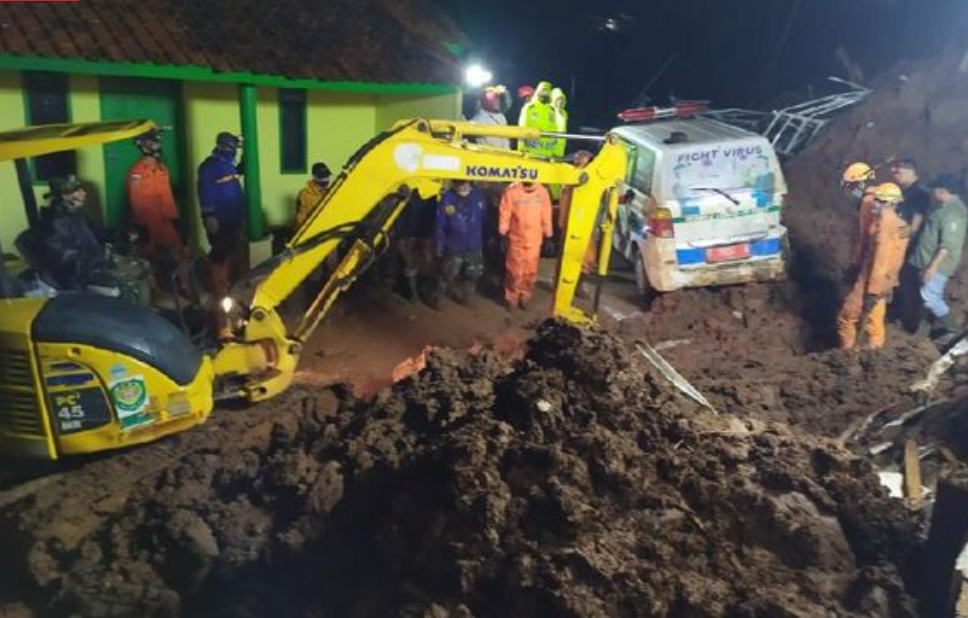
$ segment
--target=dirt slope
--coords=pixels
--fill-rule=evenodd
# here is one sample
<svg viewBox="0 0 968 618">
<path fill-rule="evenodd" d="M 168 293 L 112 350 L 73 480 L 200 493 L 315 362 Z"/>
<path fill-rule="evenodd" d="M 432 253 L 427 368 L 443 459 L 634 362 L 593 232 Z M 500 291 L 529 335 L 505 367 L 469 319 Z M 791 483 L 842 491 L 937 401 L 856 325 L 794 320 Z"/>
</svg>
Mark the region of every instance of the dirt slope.
<svg viewBox="0 0 968 618">
<path fill-rule="evenodd" d="M 792 283 L 773 285 L 759 285 L 713 290 L 689 290 L 662 297 L 646 315 L 624 321 L 618 331 L 629 343 L 642 339 L 661 348 L 661 353 L 721 411 L 745 418 L 782 422 L 811 435 L 837 437 L 875 411 L 889 408 L 897 415 L 917 406 L 919 402 L 908 392 L 910 385 L 922 378 L 939 353 L 929 341 L 915 339 L 892 327 L 887 347 L 879 352 L 852 353 L 829 348 L 831 322 L 814 313 L 814 295 Z"/>
<path fill-rule="evenodd" d="M 913 617 L 900 575 L 917 550 L 913 524 L 898 505 L 885 498 L 867 464 L 831 444 L 797 436 L 779 426 L 702 413 L 652 376 L 610 335 L 549 322 L 533 341 L 525 360 L 513 365 L 486 353 L 473 358 L 446 352 L 431 357 L 428 368 L 366 405 L 322 391 L 299 390 L 243 413 L 220 415 L 210 426 L 152 447 L 131 451 L 0 495 L 0 540 L 4 573 L 24 576 L 0 585 L 0 602 L 46 615 L 121 616 L 584 616 Z"/>
<path fill-rule="evenodd" d="M 941 172 L 951 173 L 968 182 L 968 105 L 968 72 L 959 72 L 958 66 L 964 53 L 962 49 L 945 56 L 918 63 L 904 63 L 887 72 L 873 84 L 875 92 L 865 103 L 835 119 L 809 148 L 790 163 L 787 172 L 791 193 L 791 205 L 785 215 L 801 272 L 833 289 L 839 284 L 848 258 L 850 242 L 855 230 L 852 208 L 839 190 L 839 176 L 845 164 L 854 161 L 866 161 L 880 166 L 880 180 L 889 181 L 889 166 L 883 163 L 896 157 L 914 157 L 922 170 L 922 180 L 929 182 Z M 968 269 L 963 267 L 949 291 L 961 313 L 968 311 Z"/>
</svg>

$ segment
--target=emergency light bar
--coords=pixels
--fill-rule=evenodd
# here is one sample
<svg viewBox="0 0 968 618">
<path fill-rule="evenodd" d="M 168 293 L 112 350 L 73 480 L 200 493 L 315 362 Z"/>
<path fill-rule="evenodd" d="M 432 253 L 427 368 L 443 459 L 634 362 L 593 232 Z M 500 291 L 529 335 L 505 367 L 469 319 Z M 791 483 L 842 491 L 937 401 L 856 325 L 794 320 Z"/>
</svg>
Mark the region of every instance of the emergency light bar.
<svg viewBox="0 0 968 618">
<path fill-rule="evenodd" d="M 664 119 L 673 118 L 692 118 L 699 114 L 708 110 L 708 106 L 705 102 L 695 101 L 679 102 L 672 107 L 661 108 L 656 106 L 635 108 L 628 109 L 621 112 L 617 115 L 619 119 L 625 122 L 647 122 Z"/>
</svg>

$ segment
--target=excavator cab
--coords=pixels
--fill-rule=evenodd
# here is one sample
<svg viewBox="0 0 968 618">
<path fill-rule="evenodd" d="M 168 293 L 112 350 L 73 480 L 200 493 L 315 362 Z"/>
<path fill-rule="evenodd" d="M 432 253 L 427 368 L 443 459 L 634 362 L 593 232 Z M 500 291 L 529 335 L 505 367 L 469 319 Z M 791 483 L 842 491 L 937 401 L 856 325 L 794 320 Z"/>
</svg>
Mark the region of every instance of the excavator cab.
<svg viewBox="0 0 968 618">
<path fill-rule="evenodd" d="M 6 268 L 7 259 L 0 246 L 0 453 L 55 459 L 63 455 L 97 451 L 147 441 L 203 422 L 212 409 L 212 365 L 177 327 L 154 312 L 122 300 L 89 294 L 61 294 L 51 298 L 18 296 L 17 281 Z M 155 127 L 148 120 L 38 126 L 0 134 L 0 161 L 14 161 L 30 228 L 17 237 L 17 248 L 28 263 L 41 264 L 35 234 L 39 216 L 27 169 L 27 157 L 132 139 Z"/>
</svg>

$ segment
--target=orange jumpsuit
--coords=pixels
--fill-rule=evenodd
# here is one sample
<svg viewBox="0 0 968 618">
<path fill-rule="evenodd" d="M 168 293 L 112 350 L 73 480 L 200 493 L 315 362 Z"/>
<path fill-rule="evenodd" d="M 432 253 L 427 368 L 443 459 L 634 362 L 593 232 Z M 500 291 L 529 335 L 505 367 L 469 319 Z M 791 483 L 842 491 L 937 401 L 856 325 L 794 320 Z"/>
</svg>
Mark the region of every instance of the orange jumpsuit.
<svg viewBox="0 0 968 618">
<path fill-rule="evenodd" d="M 505 265 L 505 298 L 510 304 L 530 301 L 537 276 L 543 238 L 551 238 L 553 234 L 552 209 L 549 193 L 544 186 L 536 183 L 529 190 L 521 183 L 514 183 L 507 188 L 501 200 L 499 218 L 499 233 L 509 239 Z"/>
<path fill-rule="evenodd" d="M 150 260 L 154 259 L 158 252 L 180 252 L 183 246 L 183 240 L 175 224 L 179 215 L 172 191 L 169 173 L 165 165 L 155 157 L 144 156 L 131 167 L 128 174 L 128 193 L 131 216 L 131 223 L 147 231 L 147 238 L 143 238 L 141 247 L 144 257 Z"/>
<path fill-rule="evenodd" d="M 865 199 L 866 209 L 863 204 L 860 212 L 862 222 L 868 225 L 856 242 L 855 252 L 859 274 L 841 309 L 837 319 L 837 328 L 842 348 L 851 349 L 856 346 L 858 325 L 863 313 L 863 302 L 866 295 L 875 295 L 879 299 L 868 313 L 866 322 L 863 326 L 868 337 L 868 346 L 873 349 L 882 347 L 886 338 L 885 319 L 888 297 L 899 282 L 899 274 L 904 262 L 910 235 L 910 227 L 898 214 L 893 206 L 883 206 L 879 213 L 874 212 L 873 199 Z"/>
</svg>

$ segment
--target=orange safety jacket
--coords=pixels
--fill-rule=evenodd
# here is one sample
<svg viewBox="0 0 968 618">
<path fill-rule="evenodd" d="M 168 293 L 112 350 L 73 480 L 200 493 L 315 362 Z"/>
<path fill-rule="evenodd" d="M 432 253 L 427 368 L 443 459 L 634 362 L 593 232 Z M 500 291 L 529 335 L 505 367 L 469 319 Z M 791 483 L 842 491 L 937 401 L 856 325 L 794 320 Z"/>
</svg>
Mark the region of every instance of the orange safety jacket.
<svg viewBox="0 0 968 618">
<path fill-rule="evenodd" d="M 508 236 L 512 249 L 539 255 L 543 237 L 549 238 L 553 235 L 552 212 L 550 195 L 544 185 L 536 184 L 530 192 L 520 183 L 514 183 L 508 187 L 502 198 L 499 215 L 499 234 Z"/>
<path fill-rule="evenodd" d="M 182 238 L 175 224 L 180 215 L 173 195 L 169 173 L 164 163 L 154 157 L 144 156 L 131 167 L 128 174 L 128 193 L 131 218 L 131 222 L 147 231 L 148 236 L 143 242 L 149 257 L 158 249 L 173 249 L 182 247 Z"/>
<path fill-rule="evenodd" d="M 909 225 L 901 217 L 893 206 L 884 206 L 875 217 L 869 232 L 866 252 L 861 263 L 861 277 L 865 284 L 865 293 L 882 297 L 890 293 L 899 283 L 899 274 L 904 262 L 911 233 Z"/>
<path fill-rule="evenodd" d="M 863 257 L 868 252 L 868 244 L 871 239 L 871 231 L 876 218 L 876 203 L 873 191 L 867 191 L 861 200 L 858 210 L 858 234 L 857 239 L 853 248 L 851 259 L 851 265 L 860 268 Z"/>
</svg>

